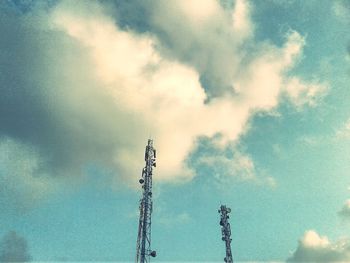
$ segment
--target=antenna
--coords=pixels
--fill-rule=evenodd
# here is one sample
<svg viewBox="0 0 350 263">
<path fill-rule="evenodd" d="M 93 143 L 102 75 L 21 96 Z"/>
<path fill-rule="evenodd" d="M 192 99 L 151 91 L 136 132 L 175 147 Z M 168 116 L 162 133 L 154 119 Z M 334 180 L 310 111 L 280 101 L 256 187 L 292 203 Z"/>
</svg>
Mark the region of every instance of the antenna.
<svg viewBox="0 0 350 263">
<path fill-rule="evenodd" d="M 232 210 L 224 205 L 221 205 L 219 211 L 218 209 L 218 213 L 220 213 L 220 223 L 222 235 L 222 241 L 226 242 L 225 243 L 226 249 L 226 256 L 223 260 L 227 263 L 233 263 L 233 261 L 231 249 L 231 243 L 232 239 L 230 238 L 231 234 L 231 231 L 229 221 L 228 223 L 229 215 L 228 215 L 231 211 Z"/>
<path fill-rule="evenodd" d="M 156 151 L 153 147 L 153 140 L 148 138 L 148 143 L 145 150 L 145 161 L 146 165 L 142 170 L 142 175 L 139 181 L 143 188 L 143 192 L 139 207 L 140 213 L 138 233 L 136 249 L 136 263 L 146 263 L 150 262 L 150 257 L 156 257 L 156 251 L 151 250 L 151 216 L 153 207 L 152 198 L 152 173 L 153 167 L 156 167 Z"/>
</svg>

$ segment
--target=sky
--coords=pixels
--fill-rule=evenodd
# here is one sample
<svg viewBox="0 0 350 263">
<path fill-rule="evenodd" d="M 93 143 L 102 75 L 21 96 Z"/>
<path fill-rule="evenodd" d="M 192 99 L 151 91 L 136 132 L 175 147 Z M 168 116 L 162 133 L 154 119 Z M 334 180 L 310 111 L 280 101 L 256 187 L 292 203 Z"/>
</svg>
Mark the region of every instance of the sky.
<svg viewBox="0 0 350 263">
<path fill-rule="evenodd" d="M 218 209 L 222 203 L 231 208 L 232 253 L 235 261 L 329 262 L 350 260 L 350 2 L 346 0 L 268 0 L 264 1 L 252 0 L 96 0 L 89 1 L 67 0 L 4 0 L 0 4 L 0 261 L 109 261 L 132 262 L 135 258 L 141 188 L 138 182 L 144 164 L 144 148 L 149 138 L 153 139 L 157 154 L 157 166 L 153 172 L 152 248 L 158 252 L 154 262 L 223 262 L 225 250 L 221 237 Z"/>
</svg>

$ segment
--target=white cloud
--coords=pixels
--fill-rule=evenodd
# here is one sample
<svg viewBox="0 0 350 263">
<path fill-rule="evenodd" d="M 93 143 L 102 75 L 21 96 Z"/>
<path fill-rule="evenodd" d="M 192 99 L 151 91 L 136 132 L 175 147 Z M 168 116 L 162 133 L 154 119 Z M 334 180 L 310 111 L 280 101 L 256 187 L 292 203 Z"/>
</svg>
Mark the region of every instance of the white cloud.
<svg viewBox="0 0 350 263">
<path fill-rule="evenodd" d="M 219 4 L 219 2 L 215 0 L 194 0 L 190 1 L 182 0 L 179 0 L 175 1 L 170 1 L 169 6 L 175 8 L 179 8 L 178 12 L 179 11 L 182 12 L 186 18 L 190 19 L 193 24 L 200 23 L 202 23 L 216 16 L 221 14 L 221 10 Z"/>
<path fill-rule="evenodd" d="M 324 237 L 319 236 L 315 231 L 311 230 L 305 233 L 303 238 L 302 239 L 301 243 L 306 247 L 311 248 L 319 248 L 317 247 L 323 248 L 328 247 L 330 243 L 327 237 L 323 236 Z"/>
<path fill-rule="evenodd" d="M 238 179 L 245 180 L 252 180 L 256 178 L 255 167 L 253 162 L 250 157 L 237 151 L 233 157 L 228 157 L 223 154 L 218 156 L 203 156 L 197 160 L 196 165 L 200 166 L 204 166 L 211 170 L 214 177 L 220 180 L 224 179 L 227 177 L 234 177 Z"/>
<path fill-rule="evenodd" d="M 293 254 L 287 261 L 290 262 L 349 262 L 350 258 L 350 243 L 348 239 L 341 239 L 335 242 L 331 242 L 326 236 L 321 236 L 313 230 L 310 230 L 305 232 L 304 236 L 299 240 L 298 246 L 296 250 Z"/>
<path fill-rule="evenodd" d="M 232 24 L 235 34 L 239 35 L 241 40 L 242 41 L 249 37 L 253 34 L 254 29 L 254 25 L 250 19 L 250 15 L 251 9 L 249 2 L 245 0 L 237 0 L 236 2 L 235 0 L 235 5 L 232 14 Z"/>
<path fill-rule="evenodd" d="M 299 78 L 292 77 L 287 81 L 285 89 L 288 95 L 290 100 L 299 108 L 305 105 L 312 106 L 316 106 L 321 99 L 327 94 L 328 88 L 326 85 L 318 83 L 303 83 Z"/>
<path fill-rule="evenodd" d="M 283 87 L 284 85 L 283 91 L 288 98 L 296 107 L 300 109 L 304 106 L 316 106 L 322 98 L 326 95 L 328 91 L 328 87 L 326 83 L 321 83 L 315 80 L 313 81 L 304 81 L 300 78 L 296 76 L 289 76 L 284 79 Z M 288 40 L 285 45 L 285 49 L 289 52 L 286 52 L 285 57 L 286 64 L 285 65 L 286 69 L 295 65 L 301 57 L 303 49 L 306 43 L 305 39 L 298 33 L 294 31 L 291 31 L 288 36 Z"/>
<path fill-rule="evenodd" d="M 117 174 L 116 181 L 138 181 L 134 176 L 140 172 L 144 145 L 149 136 L 153 137 L 158 151 L 158 163 L 154 179 L 171 181 L 188 180 L 194 176 L 194 171 L 186 165 L 186 159 L 195 146 L 196 139 L 200 136 L 212 137 L 221 133 L 221 145 L 237 140 L 247 129 L 249 118 L 258 111 L 272 111 L 279 105 L 281 94 L 285 92 L 296 105 L 313 105 L 317 96 L 323 92 L 322 85 L 309 83 L 301 80 L 296 76 L 289 76 L 288 72 L 298 61 L 306 40 L 297 32 L 289 32 L 282 48 L 268 43 L 257 43 L 253 42 L 254 24 L 250 17 L 252 7 L 247 1 L 239 0 L 229 16 L 216 1 L 194 1 L 186 5 L 184 1 L 156 1 L 150 5 L 152 12 L 150 24 L 166 35 L 169 43 L 155 33 L 140 34 L 130 30 L 122 30 L 101 4 L 89 1 L 81 2 L 61 1 L 48 16 L 49 27 L 41 26 L 39 35 L 51 34 L 65 44 L 55 46 L 54 53 L 50 45 L 41 47 L 42 52 L 50 59 L 35 72 L 46 72 L 45 80 L 38 83 L 41 89 L 32 93 L 46 93 L 42 100 L 51 99 L 42 103 L 49 107 L 50 121 L 54 123 L 52 130 L 45 131 L 51 136 L 56 135 L 54 145 L 61 148 L 52 155 L 58 164 L 67 167 L 63 172 L 71 174 L 79 173 L 68 169 L 76 166 L 78 171 L 85 163 L 94 162 L 112 169 Z M 223 174 L 237 174 L 243 179 L 255 178 L 255 167 L 251 158 L 247 155 L 237 153 L 233 160 L 221 156 L 217 157 L 209 156 L 206 161 L 224 167 Z M 50 152 L 51 146 L 45 141 L 39 146 Z M 245 44 L 254 47 L 254 53 L 244 49 Z M 37 81 L 37 75 L 29 74 L 31 79 Z M 200 5 L 200 13 L 196 8 L 196 4 Z M 32 28 L 30 22 L 25 29 Z M 26 19 L 30 21 L 30 14 Z"/>
<path fill-rule="evenodd" d="M 184 166 L 183 162 L 193 145 L 193 140 L 197 137 L 203 135 L 210 137 L 217 133 L 222 133 L 226 140 L 235 140 L 242 133 L 252 110 L 270 110 L 278 105 L 278 98 L 285 80 L 283 73 L 286 69 L 290 68 L 304 45 L 304 40 L 296 31 L 290 34 L 285 45 L 282 49 L 272 46 L 263 46 L 261 52 L 240 76 L 236 76 L 233 84 L 238 94 L 237 98 L 225 97 L 220 97 L 206 104 L 206 95 L 199 82 L 199 74 L 191 67 L 165 59 L 154 49 L 157 39 L 147 36 L 139 36 L 132 32 L 122 31 L 115 26 L 112 20 L 101 13 L 94 16 L 76 13 L 64 6 L 55 11 L 55 23 L 83 45 L 90 48 L 93 57 L 102 83 L 107 87 L 118 103 L 124 110 L 134 112 L 138 114 L 144 130 L 151 130 L 152 135 L 156 140 L 156 144 L 159 149 L 159 160 L 161 164 L 158 175 L 165 179 L 180 176 L 193 176 L 192 172 Z M 317 92 L 317 84 L 308 89 L 306 85 L 301 88 L 300 81 L 295 77 L 291 80 L 299 85 L 288 89 L 293 98 L 300 100 L 301 93 L 305 93 L 302 104 L 310 101 Z M 216 15 L 223 11 L 213 2 L 209 0 L 206 4 L 215 6 L 212 11 L 202 13 L 200 21 L 202 27 L 206 28 L 206 24 L 201 20 L 218 19 Z M 248 20 L 249 8 L 244 1 L 238 1 L 234 12 L 238 12 L 241 20 Z M 120 156 L 118 165 L 129 164 L 134 155 L 134 148 L 124 150 Z M 187 4 L 185 12 L 181 1 L 170 2 L 166 5 L 179 6 L 184 14 L 193 19 L 193 8 Z M 189 27 L 199 25 L 186 21 Z M 247 167 L 246 174 L 250 174 L 249 169 Z"/>
</svg>

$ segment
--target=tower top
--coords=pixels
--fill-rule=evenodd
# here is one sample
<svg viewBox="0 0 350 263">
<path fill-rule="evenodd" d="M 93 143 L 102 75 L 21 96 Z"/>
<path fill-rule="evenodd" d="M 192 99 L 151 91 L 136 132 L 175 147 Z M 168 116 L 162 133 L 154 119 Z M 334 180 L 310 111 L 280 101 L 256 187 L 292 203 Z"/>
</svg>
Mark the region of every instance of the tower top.
<svg viewBox="0 0 350 263">
<path fill-rule="evenodd" d="M 145 166 L 142 170 L 141 178 L 139 180 L 143 190 L 142 197 L 140 201 L 140 213 L 138 235 L 137 239 L 136 252 L 136 263 L 146 263 L 150 262 L 150 257 L 156 257 L 156 251 L 151 250 L 151 216 L 153 208 L 152 195 L 152 180 L 153 168 L 156 167 L 156 151 L 153 147 L 153 139 L 148 139 L 147 147 L 146 145 L 145 150 Z"/>
<path fill-rule="evenodd" d="M 218 212 L 220 215 L 220 223 L 222 235 L 222 241 L 226 242 L 225 243 L 226 252 L 226 256 L 223 260 L 227 263 L 233 263 L 233 261 L 231 249 L 231 240 L 232 242 L 231 235 L 231 231 L 229 221 L 228 223 L 229 215 L 227 214 L 231 213 L 231 209 L 230 208 L 225 206 L 226 205 L 221 205 L 218 211 Z"/>
</svg>

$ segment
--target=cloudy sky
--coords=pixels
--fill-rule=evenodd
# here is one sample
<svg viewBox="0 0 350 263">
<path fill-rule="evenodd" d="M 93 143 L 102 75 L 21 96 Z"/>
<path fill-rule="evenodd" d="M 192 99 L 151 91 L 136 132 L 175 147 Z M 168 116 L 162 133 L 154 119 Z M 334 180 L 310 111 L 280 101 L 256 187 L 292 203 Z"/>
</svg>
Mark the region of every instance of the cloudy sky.
<svg viewBox="0 0 350 263">
<path fill-rule="evenodd" d="M 0 3 L 0 259 L 10 257 L 49 261 L 107 260 L 134 261 L 138 222 L 138 203 L 141 193 L 138 181 L 144 163 L 143 154 L 148 138 L 153 138 L 157 154 L 157 167 L 154 173 L 154 208 L 152 224 L 152 246 L 159 256 L 153 261 L 223 261 L 224 253 L 217 210 L 221 202 L 231 207 L 232 251 L 236 261 L 323 261 L 350 261 L 350 2 L 346 0 L 262 0 L 98 0 L 94 1 L 62 0 L 6 0 Z"/>
</svg>

